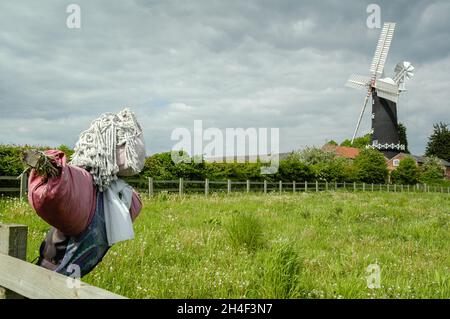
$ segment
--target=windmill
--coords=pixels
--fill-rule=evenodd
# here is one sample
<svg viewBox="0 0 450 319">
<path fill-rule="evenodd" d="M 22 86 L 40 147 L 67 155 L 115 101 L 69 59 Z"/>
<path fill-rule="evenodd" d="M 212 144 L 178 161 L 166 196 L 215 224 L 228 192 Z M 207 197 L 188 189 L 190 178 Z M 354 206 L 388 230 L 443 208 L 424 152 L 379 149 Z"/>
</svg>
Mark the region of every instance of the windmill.
<svg viewBox="0 0 450 319">
<path fill-rule="evenodd" d="M 394 69 L 395 74 L 393 78 L 384 77 L 384 67 L 395 30 L 395 23 L 384 23 L 370 68 L 370 76 L 356 75 L 351 75 L 345 86 L 354 88 L 363 89 L 367 91 L 365 98 L 352 139 L 352 145 L 358 131 L 368 100 L 372 95 L 372 143 L 371 147 L 378 149 L 386 155 L 386 157 L 391 158 L 401 151 L 405 150 L 405 146 L 400 144 L 398 132 L 397 109 L 396 105 L 401 91 L 406 91 L 405 84 L 406 80 L 412 78 L 414 69 L 411 63 L 406 61 L 398 63 Z"/>
</svg>

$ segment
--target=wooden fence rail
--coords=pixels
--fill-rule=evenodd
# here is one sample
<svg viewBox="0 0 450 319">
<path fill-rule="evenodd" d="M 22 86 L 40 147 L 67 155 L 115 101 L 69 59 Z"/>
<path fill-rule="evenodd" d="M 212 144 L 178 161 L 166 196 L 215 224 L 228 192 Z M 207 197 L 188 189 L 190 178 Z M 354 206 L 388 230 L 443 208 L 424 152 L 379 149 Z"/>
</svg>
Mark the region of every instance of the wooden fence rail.
<svg viewBox="0 0 450 319">
<path fill-rule="evenodd" d="M 17 182 L 19 185 L 16 187 L 0 187 L 0 193 L 7 193 L 12 192 L 19 193 L 21 198 L 23 198 L 26 196 L 28 183 L 28 177 L 27 173 L 24 173 L 18 176 L 0 176 L 0 180 L 13 181 Z"/>
<path fill-rule="evenodd" d="M 213 181 L 208 179 L 202 180 L 186 180 L 182 178 L 178 180 L 156 180 L 152 178 L 148 178 L 148 193 L 149 197 L 162 192 L 176 192 L 180 195 L 188 193 L 203 193 L 207 195 L 214 192 L 232 193 L 237 192 L 247 193 L 251 192 L 274 193 L 272 192 L 283 193 L 334 191 L 342 190 L 356 192 L 372 192 L 376 191 L 397 192 L 433 192 L 446 193 L 450 194 L 450 187 L 432 186 L 426 184 L 406 185 L 387 184 L 357 183 L 318 181 L 311 182 L 305 181 L 291 181 L 293 182 L 273 181 L 233 181 L 229 180 Z"/>
<path fill-rule="evenodd" d="M 13 299 L 22 298 L 45 299 L 124 299 L 125 297 L 118 295 L 94 286 L 89 285 L 80 281 L 76 284 L 73 283 L 76 279 L 62 275 L 39 266 L 26 262 L 27 230 L 27 226 L 11 224 L 0 224 L 0 299 Z"/>
</svg>

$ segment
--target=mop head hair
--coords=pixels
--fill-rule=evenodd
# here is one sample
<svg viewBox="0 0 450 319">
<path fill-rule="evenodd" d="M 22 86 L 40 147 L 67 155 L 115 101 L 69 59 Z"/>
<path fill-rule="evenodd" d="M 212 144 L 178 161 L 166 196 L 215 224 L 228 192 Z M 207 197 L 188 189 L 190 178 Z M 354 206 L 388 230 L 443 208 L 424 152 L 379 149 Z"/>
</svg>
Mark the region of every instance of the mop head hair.
<svg viewBox="0 0 450 319">
<path fill-rule="evenodd" d="M 92 175 L 94 184 L 102 191 L 110 185 L 120 174 L 121 169 L 125 166 L 127 170 L 137 174 L 142 170 L 145 159 L 145 147 L 143 141 L 142 130 L 133 112 L 127 108 L 117 113 L 105 113 L 91 123 L 89 129 L 81 133 L 72 156 L 70 164 L 84 168 Z M 123 158 L 118 158 L 119 154 L 123 154 Z"/>
</svg>

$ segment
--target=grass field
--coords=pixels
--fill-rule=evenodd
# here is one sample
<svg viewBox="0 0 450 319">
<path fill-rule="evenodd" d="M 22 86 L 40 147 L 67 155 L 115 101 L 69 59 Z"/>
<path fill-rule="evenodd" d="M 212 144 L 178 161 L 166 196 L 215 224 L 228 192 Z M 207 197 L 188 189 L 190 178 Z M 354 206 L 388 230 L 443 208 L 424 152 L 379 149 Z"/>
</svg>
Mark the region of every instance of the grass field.
<svg viewBox="0 0 450 319">
<path fill-rule="evenodd" d="M 450 198 L 448 194 L 371 193 L 323 192 L 279 195 L 247 194 L 178 197 L 164 194 L 145 201 L 145 207 L 135 224 L 136 240 L 120 243 L 112 248 L 99 266 L 83 280 L 89 283 L 131 298 L 450 298 Z M 33 260 L 38 254 L 38 247 L 49 227 L 35 215 L 29 205 L 16 199 L 3 198 L 0 202 L 0 222 L 25 224 L 29 226 L 28 260 Z M 380 266 L 380 289 L 369 289 L 367 285 L 367 268 L 371 263 Z"/>
</svg>

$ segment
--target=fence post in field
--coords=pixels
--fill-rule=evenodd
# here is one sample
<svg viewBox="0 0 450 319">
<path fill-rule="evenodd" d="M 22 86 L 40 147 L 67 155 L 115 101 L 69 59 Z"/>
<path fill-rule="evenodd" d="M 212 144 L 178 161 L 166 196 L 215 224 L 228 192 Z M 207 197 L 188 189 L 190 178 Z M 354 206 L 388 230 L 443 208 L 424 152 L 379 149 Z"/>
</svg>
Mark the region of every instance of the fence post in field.
<svg viewBox="0 0 450 319">
<path fill-rule="evenodd" d="M 22 260 L 26 260 L 27 240 L 27 236 L 28 230 L 27 226 L 23 225 L 13 224 L 0 224 L 0 254 L 8 255 Z M 23 297 L 16 293 L 0 286 L 0 299 L 22 299 Z"/>
<path fill-rule="evenodd" d="M 148 180 L 148 191 L 149 197 L 153 196 L 154 194 L 153 182 L 153 178 L 149 177 Z"/>
<path fill-rule="evenodd" d="M 387 192 L 389 192 L 390 188 L 389 184 L 387 184 Z"/>
<path fill-rule="evenodd" d="M 365 183 L 363 183 L 363 193 L 365 190 Z"/>
<path fill-rule="evenodd" d="M 404 187 L 402 183 L 401 185 L 401 192 L 405 191 L 404 190 Z"/>
<path fill-rule="evenodd" d="M 22 199 L 26 197 L 27 190 L 28 178 L 27 178 L 28 176 L 26 172 L 24 173 L 23 173 L 19 176 L 20 180 L 20 198 Z"/>
<path fill-rule="evenodd" d="M 335 181 L 335 185 L 334 189 L 336 192 L 337 188 L 337 181 Z"/>
<path fill-rule="evenodd" d="M 266 195 L 267 191 L 267 182 L 268 181 L 264 180 L 264 192 Z"/>
<path fill-rule="evenodd" d="M 179 181 L 179 195 L 182 196 L 183 194 L 183 178 L 180 178 Z"/>
<path fill-rule="evenodd" d="M 282 192 L 282 182 L 280 179 L 279 184 L 279 191 L 281 195 Z"/>
<path fill-rule="evenodd" d="M 318 183 L 317 179 L 315 183 L 316 187 L 315 185 L 316 189 L 316 192 L 320 191 L 319 190 Z"/>
<path fill-rule="evenodd" d="M 246 190 L 248 194 L 250 191 L 250 180 L 247 180 L 246 183 Z"/>
<path fill-rule="evenodd" d="M 408 183 L 407 188 L 407 192 L 410 192 L 410 185 Z"/>
<path fill-rule="evenodd" d="M 346 190 L 346 182 L 344 180 L 343 185 L 344 190 Z"/>
<path fill-rule="evenodd" d="M 296 183 L 297 182 L 293 181 L 293 186 L 292 190 L 293 188 L 293 193 L 297 192 L 296 191 Z"/>
<path fill-rule="evenodd" d="M 443 187 L 441 185 L 441 191 L 439 192 L 443 193 Z"/>
<path fill-rule="evenodd" d="M 397 186 L 398 185 L 394 184 L 394 192 L 396 192 Z"/>
<path fill-rule="evenodd" d="M 328 181 L 326 181 L 326 189 L 328 192 Z"/>
<path fill-rule="evenodd" d="M 308 186 L 308 184 L 306 180 L 305 182 L 305 192 L 307 192 Z"/>
<path fill-rule="evenodd" d="M 205 180 L 205 196 L 208 196 L 209 192 L 209 180 L 207 177 Z"/>
<path fill-rule="evenodd" d="M 374 183 L 371 183 L 371 190 L 373 193 L 374 189 Z"/>
<path fill-rule="evenodd" d="M 227 181 L 227 193 L 230 194 L 231 192 L 231 181 L 229 178 Z"/>
<path fill-rule="evenodd" d="M 354 182 L 353 185 L 353 190 L 356 191 L 356 182 Z"/>
</svg>

